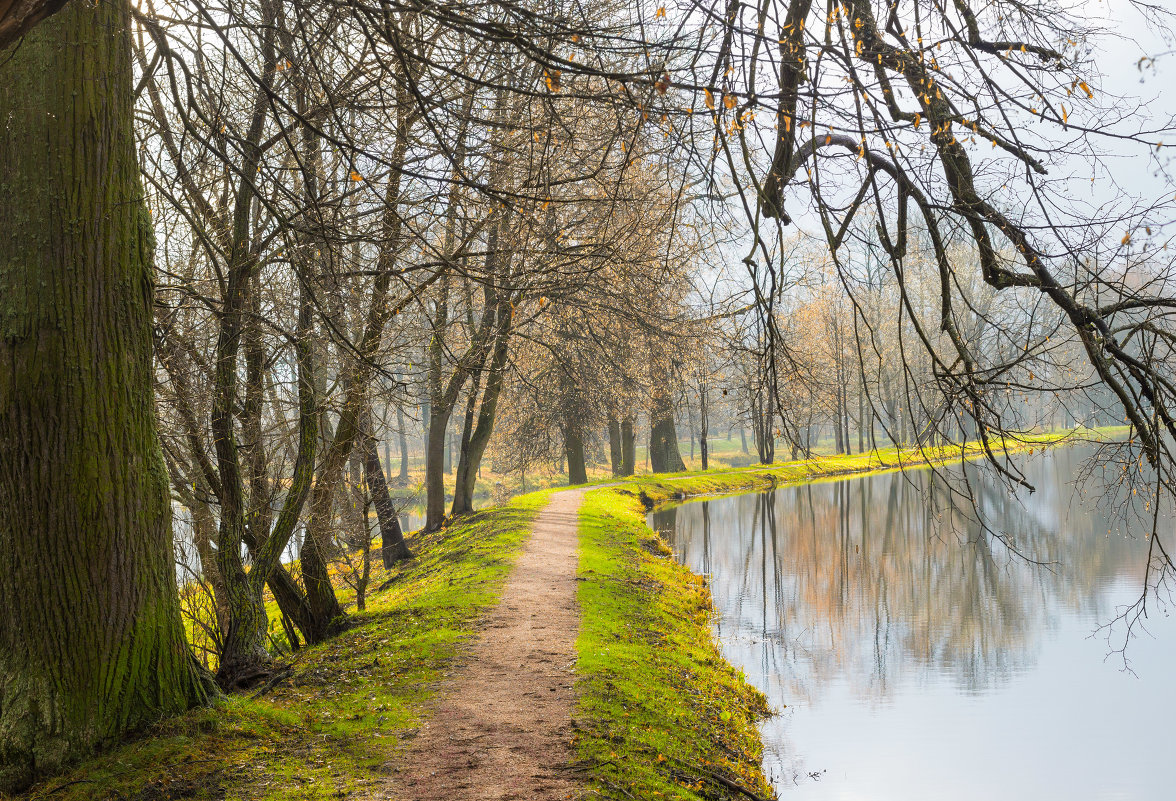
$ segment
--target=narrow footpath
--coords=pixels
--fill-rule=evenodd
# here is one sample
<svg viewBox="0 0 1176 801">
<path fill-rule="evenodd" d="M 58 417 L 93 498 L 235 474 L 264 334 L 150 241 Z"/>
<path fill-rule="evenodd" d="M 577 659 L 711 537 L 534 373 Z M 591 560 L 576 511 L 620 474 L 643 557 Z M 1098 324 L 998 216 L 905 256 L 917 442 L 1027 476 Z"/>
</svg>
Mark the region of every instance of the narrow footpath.
<svg viewBox="0 0 1176 801">
<path fill-rule="evenodd" d="M 494 799 L 565 799 L 575 796 L 578 785 L 564 770 L 572 759 L 571 722 L 574 704 L 575 642 L 579 626 L 576 575 L 578 559 L 578 516 L 583 490 L 557 492 L 538 516 L 498 606 L 483 620 L 479 635 L 440 689 L 432 713 L 406 751 L 392 780 L 389 797 L 407 801 L 488 801 Z"/>
</svg>

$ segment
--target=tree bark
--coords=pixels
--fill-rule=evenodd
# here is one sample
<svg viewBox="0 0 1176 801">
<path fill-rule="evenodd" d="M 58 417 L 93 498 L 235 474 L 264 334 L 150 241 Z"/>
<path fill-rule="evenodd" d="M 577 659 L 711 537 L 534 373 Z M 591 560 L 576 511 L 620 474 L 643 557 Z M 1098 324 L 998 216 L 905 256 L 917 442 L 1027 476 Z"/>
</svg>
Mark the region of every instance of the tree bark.
<svg viewBox="0 0 1176 801">
<path fill-rule="evenodd" d="M 493 352 L 475 426 L 471 430 L 472 416 L 468 414 L 461 440 L 461 447 L 451 514 L 465 514 L 473 511 L 473 498 L 478 470 L 491 437 L 496 416 L 498 403 L 504 383 L 511 330 L 511 312 L 509 304 L 498 304 L 495 313 L 498 320 Z M 477 391 L 476 381 L 472 393 Z"/>
<path fill-rule="evenodd" d="M 671 472 L 680 472 L 686 469 L 678 448 L 677 436 L 672 407 L 668 392 L 655 392 L 650 413 L 651 427 L 649 452 L 652 471 L 656 473 Z"/>
<path fill-rule="evenodd" d="M 398 440 L 399 440 L 400 462 L 399 473 L 397 479 L 397 486 L 403 487 L 408 485 L 409 471 L 408 446 L 405 425 L 403 407 L 398 405 L 397 410 Z"/>
<path fill-rule="evenodd" d="M 4 49 L 29 32 L 41 21 L 60 10 L 65 4 L 67 0 L 8 0 L 0 3 L 0 50 Z"/>
<path fill-rule="evenodd" d="M 565 424 L 565 451 L 569 480 L 569 485 L 579 485 L 587 482 L 583 439 L 577 424 L 568 419 Z"/>
<path fill-rule="evenodd" d="M 632 416 L 626 416 L 621 422 L 622 476 L 632 476 L 635 472 L 635 458 L 636 448 L 635 421 Z"/>
<path fill-rule="evenodd" d="M 174 574 L 168 482 L 155 425 L 152 353 L 152 231 L 144 205 L 134 145 L 128 2 L 107 0 L 94 5 L 76 3 L 28 35 L 18 47 L 0 56 L 0 278 L 0 605 L 0 791 L 14 791 L 132 730 L 206 699 L 208 692 L 185 641 Z"/>
<path fill-rule="evenodd" d="M 375 440 L 371 435 L 370 413 L 365 421 L 365 429 L 362 436 L 362 445 L 364 453 L 364 478 L 370 499 L 375 507 L 382 540 L 381 556 L 384 567 L 389 570 L 399 561 L 412 558 L 412 554 L 405 541 L 396 510 L 389 493 L 385 476 L 379 457 Z"/>
<path fill-rule="evenodd" d="M 430 405 L 431 411 L 426 437 L 425 452 L 426 482 L 426 515 L 425 530 L 430 531 L 438 530 L 444 521 L 445 509 L 444 464 L 446 431 L 451 409 L 440 410 L 437 403 Z"/>
<path fill-rule="evenodd" d="M 620 420 L 611 412 L 608 417 L 608 424 L 610 455 L 610 462 L 612 475 L 617 476 L 623 475 L 624 463 Z"/>
</svg>

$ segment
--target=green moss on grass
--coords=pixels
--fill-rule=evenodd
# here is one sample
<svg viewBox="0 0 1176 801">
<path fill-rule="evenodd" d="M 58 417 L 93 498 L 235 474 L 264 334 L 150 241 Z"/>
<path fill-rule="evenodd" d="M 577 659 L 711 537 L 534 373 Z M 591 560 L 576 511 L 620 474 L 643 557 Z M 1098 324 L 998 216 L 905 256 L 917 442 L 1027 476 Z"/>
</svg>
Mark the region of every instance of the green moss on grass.
<svg viewBox="0 0 1176 801">
<path fill-rule="evenodd" d="M 684 799 L 747 798 L 731 787 L 735 783 L 762 797 L 771 794 L 760 769 L 762 750 L 755 722 L 770 713 L 765 698 L 722 658 L 711 636 L 711 597 L 702 580 L 672 560 L 668 548 L 644 523 L 644 509 L 636 499 L 607 489 L 588 492 L 581 511 L 579 589 L 581 628 L 577 642 L 578 664 L 577 748 L 590 786 L 601 798 Z"/>
<path fill-rule="evenodd" d="M 234 697 L 206 709 L 198 709 L 156 725 L 133 740 L 80 765 L 66 775 L 46 781 L 21 798 L 51 801 L 160 801 L 167 799 L 262 801 L 367 798 L 388 778 L 403 738 L 418 727 L 427 702 L 461 643 L 472 635 L 472 622 L 496 601 L 533 520 L 550 493 L 534 493 L 466 518 L 441 533 L 413 537 L 410 544 L 418 557 L 387 572 L 374 568 L 372 588 L 392 579 L 388 589 L 370 595 L 366 612 L 352 615 L 350 630 L 329 642 L 299 652 L 292 661 L 290 675 L 261 698 Z"/>
</svg>

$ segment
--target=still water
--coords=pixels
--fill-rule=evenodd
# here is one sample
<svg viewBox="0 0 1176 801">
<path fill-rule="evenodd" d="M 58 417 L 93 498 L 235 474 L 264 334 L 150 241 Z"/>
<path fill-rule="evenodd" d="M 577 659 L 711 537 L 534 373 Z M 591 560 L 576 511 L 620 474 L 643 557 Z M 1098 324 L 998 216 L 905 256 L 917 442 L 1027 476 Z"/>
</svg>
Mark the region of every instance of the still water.
<svg viewBox="0 0 1176 801">
<path fill-rule="evenodd" d="M 943 480 L 926 471 L 886 474 L 687 504 L 650 515 L 684 565 L 711 577 L 718 637 L 726 657 L 766 694 L 779 714 L 764 723 L 765 769 L 783 799 L 859 801 L 1176 799 L 1176 622 L 1151 603 L 1146 627 L 1120 654 L 1122 626 L 1104 627 L 1140 596 L 1149 527 L 1107 511 L 1120 506 L 1075 487 L 1074 477 L 1090 452 L 1063 448 L 1029 459 L 1025 471 L 1038 492 L 1013 496 L 974 467 L 964 468 L 983 516 L 1022 556 L 998 539 L 983 536 L 966 500 L 952 499 Z M 1171 542 L 1171 521 L 1160 521 L 1161 541 Z"/>
</svg>

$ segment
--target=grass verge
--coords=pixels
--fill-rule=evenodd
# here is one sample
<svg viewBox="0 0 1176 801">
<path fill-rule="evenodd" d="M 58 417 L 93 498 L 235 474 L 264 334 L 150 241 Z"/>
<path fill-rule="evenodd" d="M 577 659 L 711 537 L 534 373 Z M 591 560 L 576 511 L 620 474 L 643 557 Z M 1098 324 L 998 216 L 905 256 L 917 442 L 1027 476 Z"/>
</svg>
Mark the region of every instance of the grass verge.
<svg viewBox="0 0 1176 801">
<path fill-rule="evenodd" d="M 674 562 L 663 541 L 645 525 L 643 505 L 635 496 L 605 489 L 587 492 L 581 511 L 579 585 L 581 627 L 577 642 L 578 662 L 577 750 L 591 792 L 608 799 L 703 799 L 763 797 L 771 795 L 760 768 L 762 753 L 756 722 L 770 713 L 765 698 L 722 658 L 711 636 L 712 599 L 702 579 Z"/>
<path fill-rule="evenodd" d="M 637 492 L 647 508 L 693 496 L 731 494 L 827 478 L 946 465 L 986 457 L 980 442 L 971 441 L 946 447 L 930 446 L 900 448 L 892 447 L 859 454 L 815 455 L 811 458 L 774 465 L 758 465 L 745 468 L 637 476 L 626 480 L 625 487 L 630 491 Z M 1127 425 L 1094 429 L 1084 428 L 1061 432 L 1021 435 L 992 440 L 991 449 L 998 460 L 1031 453 L 1037 450 L 1082 441 L 1100 441 L 1128 435 Z"/>
<path fill-rule="evenodd" d="M 425 705 L 461 642 L 472 635 L 472 622 L 497 599 L 533 520 L 550 493 L 523 495 L 510 503 L 480 512 L 437 534 L 417 536 L 410 541 L 417 558 L 386 573 L 380 568 L 373 574 L 373 587 L 392 580 L 386 590 L 371 594 L 366 612 L 352 615 L 352 628 L 332 641 L 298 652 L 287 677 L 262 698 L 241 696 L 164 721 L 126 743 L 84 763 L 66 775 L 45 781 L 21 798 L 31 801 L 161 801 L 169 799 L 262 801 L 365 798 L 389 779 L 398 745 L 418 727 Z"/>
</svg>

